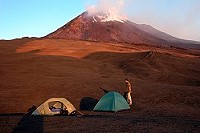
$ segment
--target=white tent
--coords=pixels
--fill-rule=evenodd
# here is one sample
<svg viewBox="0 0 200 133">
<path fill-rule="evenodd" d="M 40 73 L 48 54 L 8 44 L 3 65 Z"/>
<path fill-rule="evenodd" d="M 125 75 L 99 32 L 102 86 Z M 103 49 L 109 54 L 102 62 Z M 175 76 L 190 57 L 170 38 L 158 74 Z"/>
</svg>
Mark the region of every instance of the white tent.
<svg viewBox="0 0 200 133">
<path fill-rule="evenodd" d="M 69 114 L 70 114 L 75 111 L 76 111 L 75 107 L 67 100 L 64 98 L 51 98 L 49 99 L 38 107 L 32 114 L 33 115 L 54 115 L 59 114 L 63 112 Z"/>
</svg>

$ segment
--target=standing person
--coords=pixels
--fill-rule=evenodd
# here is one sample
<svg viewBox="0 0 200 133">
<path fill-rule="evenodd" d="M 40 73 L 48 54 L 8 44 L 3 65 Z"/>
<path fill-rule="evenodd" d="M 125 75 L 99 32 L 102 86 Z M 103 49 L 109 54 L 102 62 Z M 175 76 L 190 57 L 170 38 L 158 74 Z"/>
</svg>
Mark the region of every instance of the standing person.
<svg viewBox="0 0 200 133">
<path fill-rule="evenodd" d="M 127 89 L 127 92 L 126 99 L 129 105 L 132 105 L 132 100 L 131 96 L 132 90 L 131 84 L 126 77 L 125 81 Z"/>
</svg>

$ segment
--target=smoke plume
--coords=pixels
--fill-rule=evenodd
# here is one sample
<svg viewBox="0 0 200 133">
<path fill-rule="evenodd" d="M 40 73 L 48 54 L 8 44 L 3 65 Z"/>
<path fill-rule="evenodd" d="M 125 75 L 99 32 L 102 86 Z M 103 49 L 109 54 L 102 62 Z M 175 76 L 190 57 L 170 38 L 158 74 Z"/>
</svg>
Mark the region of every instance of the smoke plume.
<svg viewBox="0 0 200 133">
<path fill-rule="evenodd" d="M 200 6 L 200 1 L 196 0 L 97 0 L 97 4 L 94 6 L 89 6 L 87 9 L 90 15 L 93 15 L 99 12 L 103 12 L 108 14 L 108 20 L 129 20 L 139 24 L 147 24 L 152 26 L 157 29 L 162 31 L 179 38 L 185 39 L 196 40 L 200 41 L 200 17 L 199 13 L 200 11 L 199 4 Z"/>
<path fill-rule="evenodd" d="M 107 18 L 108 22 L 110 20 L 125 20 L 126 18 L 124 14 L 123 13 L 124 8 L 125 0 L 99 0 L 97 3 L 97 5 L 89 6 L 87 9 L 87 10 L 89 14 L 90 15 L 94 15 L 99 13 L 103 13 L 107 14 Z"/>
</svg>

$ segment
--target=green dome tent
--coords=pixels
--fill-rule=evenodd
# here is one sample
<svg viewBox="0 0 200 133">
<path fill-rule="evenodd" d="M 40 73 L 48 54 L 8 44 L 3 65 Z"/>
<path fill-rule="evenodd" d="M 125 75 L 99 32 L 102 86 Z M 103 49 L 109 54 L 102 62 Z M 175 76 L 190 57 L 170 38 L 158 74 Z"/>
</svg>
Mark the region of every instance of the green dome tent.
<svg viewBox="0 0 200 133">
<path fill-rule="evenodd" d="M 98 111 L 112 111 L 117 112 L 117 111 L 130 109 L 130 107 L 124 97 L 120 94 L 116 92 L 109 92 L 105 94 L 99 101 L 96 105 L 93 110 Z"/>
</svg>

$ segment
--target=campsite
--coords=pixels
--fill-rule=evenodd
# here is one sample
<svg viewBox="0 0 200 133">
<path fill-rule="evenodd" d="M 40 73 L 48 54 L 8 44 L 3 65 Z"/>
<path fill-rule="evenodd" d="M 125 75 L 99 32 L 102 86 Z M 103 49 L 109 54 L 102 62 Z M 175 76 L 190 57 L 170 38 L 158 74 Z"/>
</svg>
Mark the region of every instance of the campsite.
<svg viewBox="0 0 200 133">
<path fill-rule="evenodd" d="M 0 0 L 0 36 L 0 133 L 100 133 L 172 133 L 200 133 L 200 19 L 199 10 L 200 0 L 72 0 Z"/>
<path fill-rule="evenodd" d="M 114 45 L 110 43 L 101 43 L 86 41 L 77 41 L 57 39 L 39 39 L 33 38 L 31 39 L 26 38 L 7 41 L 0 41 L 0 81 L 1 91 L 0 96 L 1 100 L 0 107 L 0 128 L 2 132 L 93 132 L 200 132 L 200 118 L 199 114 L 200 110 L 200 91 L 199 84 L 200 64 L 198 51 L 193 51 L 181 49 L 163 49 L 156 47 L 141 45 L 128 46 Z M 130 109 L 119 111 L 93 111 L 94 107 L 107 92 L 116 92 L 123 95 L 125 88 L 124 78 L 129 78 L 133 88 L 132 93 L 133 104 Z M 24 115 L 34 105 L 38 108 L 42 103 L 51 98 L 65 98 L 73 105 L 76 110 L 80 111 L 84 115 L 70 116 L 65 115 L 47 116 Z"/>
</svg>

